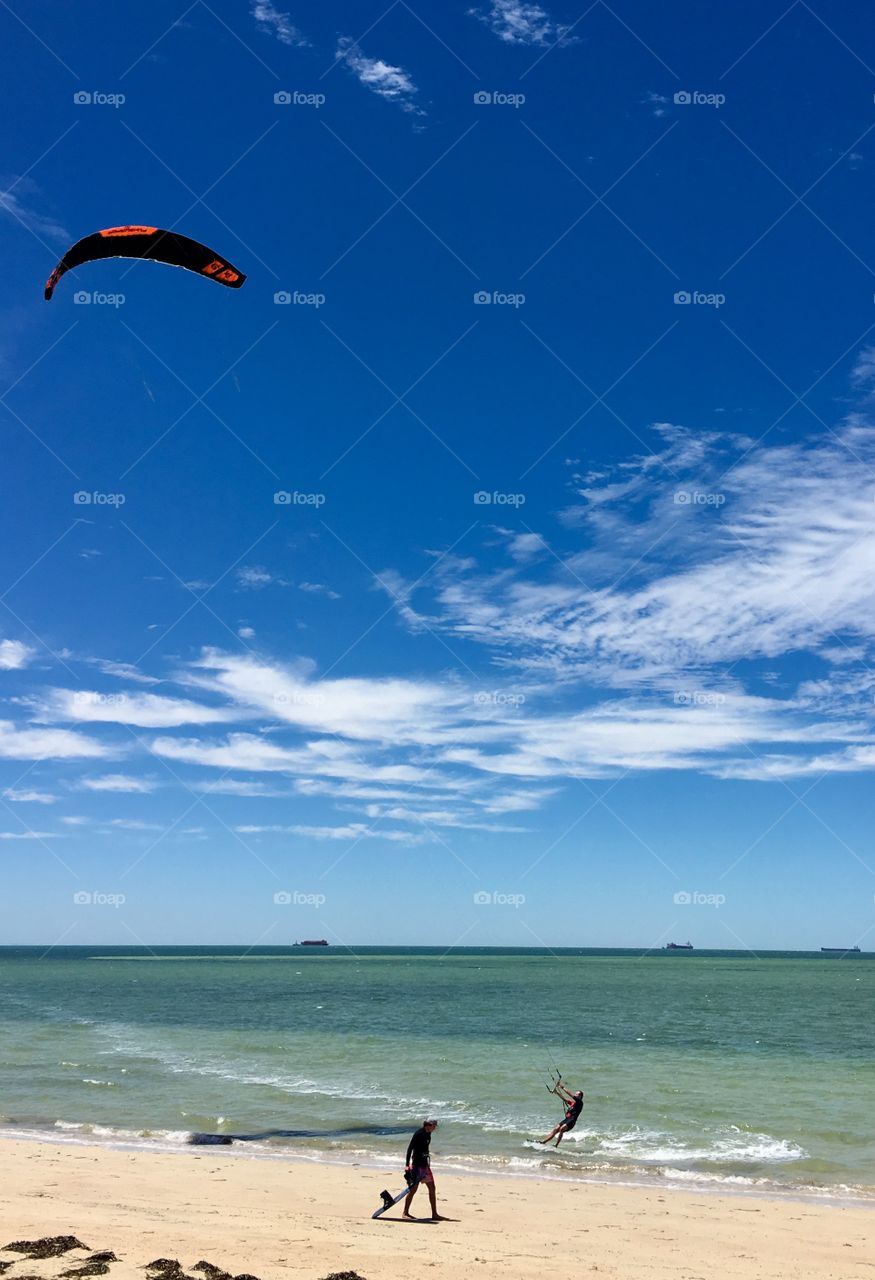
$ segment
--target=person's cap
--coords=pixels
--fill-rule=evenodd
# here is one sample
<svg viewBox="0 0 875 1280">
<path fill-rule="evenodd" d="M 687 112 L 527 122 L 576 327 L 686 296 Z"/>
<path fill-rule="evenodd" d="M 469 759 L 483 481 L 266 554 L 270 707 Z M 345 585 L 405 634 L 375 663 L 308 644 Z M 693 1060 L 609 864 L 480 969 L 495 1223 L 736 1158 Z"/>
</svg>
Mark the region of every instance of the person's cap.
<svg viewBox="0 0 875 1280">
<path fill-rule="evenodd" d="M 426 1118 L 424 1122 L 426 1125 L 430 1124 L 435 1126 L 439 1125 L 437 1119 L 433 1118 Z"/>
</svg>

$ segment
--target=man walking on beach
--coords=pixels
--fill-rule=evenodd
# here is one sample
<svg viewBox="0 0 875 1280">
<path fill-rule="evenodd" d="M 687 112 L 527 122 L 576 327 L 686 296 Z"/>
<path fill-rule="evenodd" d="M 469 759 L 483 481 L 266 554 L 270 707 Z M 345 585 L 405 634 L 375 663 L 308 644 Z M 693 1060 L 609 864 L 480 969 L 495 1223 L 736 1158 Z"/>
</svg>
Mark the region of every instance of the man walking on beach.
<svg viewBox="0 0 875 1280">
<path fill-rule="evenodd" d="M 547 1136 L 538 1141 L 542 1144 L 549 1143 L 555 1136 L 557 1139 L 555 1145 L 558 1148 L 563 1136 L 574 1128 L 584 1105 L 583 1101 L 584 1097 L 583 1091 L 578 1090 L 573 1093 L 558 1081 L 553 1091 L 560 1100 L 568 1104 L 563 1119 Z"/>
<path fill-rule="evenodd" d="M 410 1206 L 420 1184 L 424 1183 L 428 1187 L 432 1220 L 442 1220 L 437 1210 L 435 1183 L 430 1164 L 430 1144 L 431 1136 L 437 1126 L 438 1121 L 428 1118 L 413 1135 L 408 1146 L 405 1160 L 406 1170 L 414 1179 L 404 1203 L 402 1219 L 411 1219 Z"/>
</svg>

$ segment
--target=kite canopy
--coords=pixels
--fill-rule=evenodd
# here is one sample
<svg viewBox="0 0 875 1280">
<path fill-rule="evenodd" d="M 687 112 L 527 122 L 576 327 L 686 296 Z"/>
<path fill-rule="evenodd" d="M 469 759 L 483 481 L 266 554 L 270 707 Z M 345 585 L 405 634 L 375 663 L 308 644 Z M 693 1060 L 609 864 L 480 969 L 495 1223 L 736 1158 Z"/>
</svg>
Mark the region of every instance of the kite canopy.
<svg viewBox="0 0 875 1280">
<path fill-rule="evenodd" d="M 46 282 L 44 295 L 46 300 L 50 299 L 59 280 L 67 271 L 89 261 L 111 257 L 144 258 L 183 268 L 210 278 L 230 288 L 239 288 L 247 278 L 226 260 L 203 244 L 176 232 L 145 226 L 121 226 L 102 230 L 81 239 L 70 248 L 57 265 Z"/>
</svg>

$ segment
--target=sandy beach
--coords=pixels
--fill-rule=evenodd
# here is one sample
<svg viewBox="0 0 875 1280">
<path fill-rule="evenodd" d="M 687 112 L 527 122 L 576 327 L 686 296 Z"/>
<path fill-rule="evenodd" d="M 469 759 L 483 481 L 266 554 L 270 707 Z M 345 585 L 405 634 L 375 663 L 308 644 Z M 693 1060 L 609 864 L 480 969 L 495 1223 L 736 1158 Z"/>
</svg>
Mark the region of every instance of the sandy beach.
<svg viewBox="0 0 875 1280">
<path fill-rule="evenodd" d="M 187 1273 L 202 1260 L 233 1274 L 248 1273 L 265 1280 L 288 1276 L 319 1280 L 334 1273 L 354 1272 L 368 1280 L 401 1280 L 424 1272 L 452 1280 L 481 1276 L 569 1278 L 587 1274 L 655 1280 L 730 1278 L 848 1280 L 875 1272 L 875 1213 L 860 1207 L 511 1178 L 462 1176 L 436 1169 L 440 1208 L 450 1221 L 403 1223 L 396 1208 L 382 1220 L 370 1220 L 386 1175 L 378 1169 L 294 1160 L 253 1159 L 214 1150 L 169 1154 L 4 1139 L 0 1144 L 0 1218 L 2 1243 L 72 1234 L 91 1252 L 111 1250 L 119 1260 L 108 1264 L 111 1280 L 143 1279 L 145 1265 L 157 1259 L 178 1259 Z M 51 1280 L 84 1262 L 85 1249 L 37 1262 L 2 1249 L 4 1280 L 32 1277 Z M 420 1191 L 413 1211 L 425 1215 L 428 1204 Z"/>
</svg>

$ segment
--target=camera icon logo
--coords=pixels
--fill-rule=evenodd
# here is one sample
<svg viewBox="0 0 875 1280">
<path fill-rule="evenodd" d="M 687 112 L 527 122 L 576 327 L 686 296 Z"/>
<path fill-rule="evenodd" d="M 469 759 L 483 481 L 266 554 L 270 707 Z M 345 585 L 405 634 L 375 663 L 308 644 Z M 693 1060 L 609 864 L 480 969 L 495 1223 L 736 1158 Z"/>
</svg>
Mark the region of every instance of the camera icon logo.
<svg viewBox="0 0 875 1280">
<path fill-rule="evenodd" d="M 492 902 L 492 894 L 485 891 L 478 891 L 473 896 L 473 901 L 475 905 L 490 905 Z"/>
<path fill-rule="evenodd" d="M 92 901 L 92 893 L 85 891 L 78 891 L 73 896 L 73 901 L 75 905 L 90 905 Z"/>
<path fill-rule="evenodd" d="M 89 304 L 93 301 L 91 295 L 88 291 L 81 290 L 75 293 L 73 297 L 73 302 L 80 305 Z"/>
<path fill-rule="evenodd" d="M 276 92 L 273 96 L 274 105 L 288 105 L 292 103 L 292 96 L 291 92 L 284 90 Z"/>
<path fill-rule="evenodd" d="M 492 103 L 492 94 L 487 91 L 479 91 L 474 93 L 473 98 L 474 103 L 478 105 L 484 105 Z"/>
<path fill-rule="evenodd" d="M 92 103 L 92 94 L 87 91 L 78 91 L 73 94 L 73 101 L 75 105 L 87 105 Z"/>
<path fill-rule="evenodd" d="M 477 491 L 474 495 L 474 503 L 477 505 L 487 505 L 491 503 L 492 499 L 492 495 L 486 491 Z"/>
<path fill-rule="evenodd" d="M 273 900 L 275 905 L 290 905 L 292 901 L 292 894 L 288 891 L 279 891 L 273 894 Z"/>
<path fill-rule="evenodd" d="M 482 291 L 475 292 L 473 300 L 476 305 L 482 305 L 491 304 L 492 300 L 492 295 L 487 291 Z"/>
<path fill-rule="evenodd" d="M 673 100 L 676 105 L 689 105 L 692 100 L 692 94 L 688 91 L 679 91 L 674 94 Z"/>
<path fill-rule="evenodd" d="M 678 891 L 673 896 L 673 900 L 676 905 L 690 905 L 692 901 L 692 894 L 688 891 Z"/>
<path fill-rule="evenodd" d="M 675 292 L 673 299 L 675 304 L 676 305 L 690 305 L 692 301 L 692 294 L 688 291 L 683 290 Z"/>
<path fill-rule="evenodd" d="M 92 501 L 92 494 L 87 491 L 78 491 L 74 493 L 73 498 L 74 504 L 79 505 L 89 505 Z"/>
<path fill-rule="evenodd" d="M 274 293 L 274 304 L 279 305 L 290 305 L 292 301 L 292 297 L 291 293 L 285 290 L 281 290 Z"/>
<path fill-rule="evenodd" d="M 274 505 L 291 505 L 292 499 L 292 495 L 290 491 L 278 491 L 274 493 L 273 499 Z"/>
</svg>

